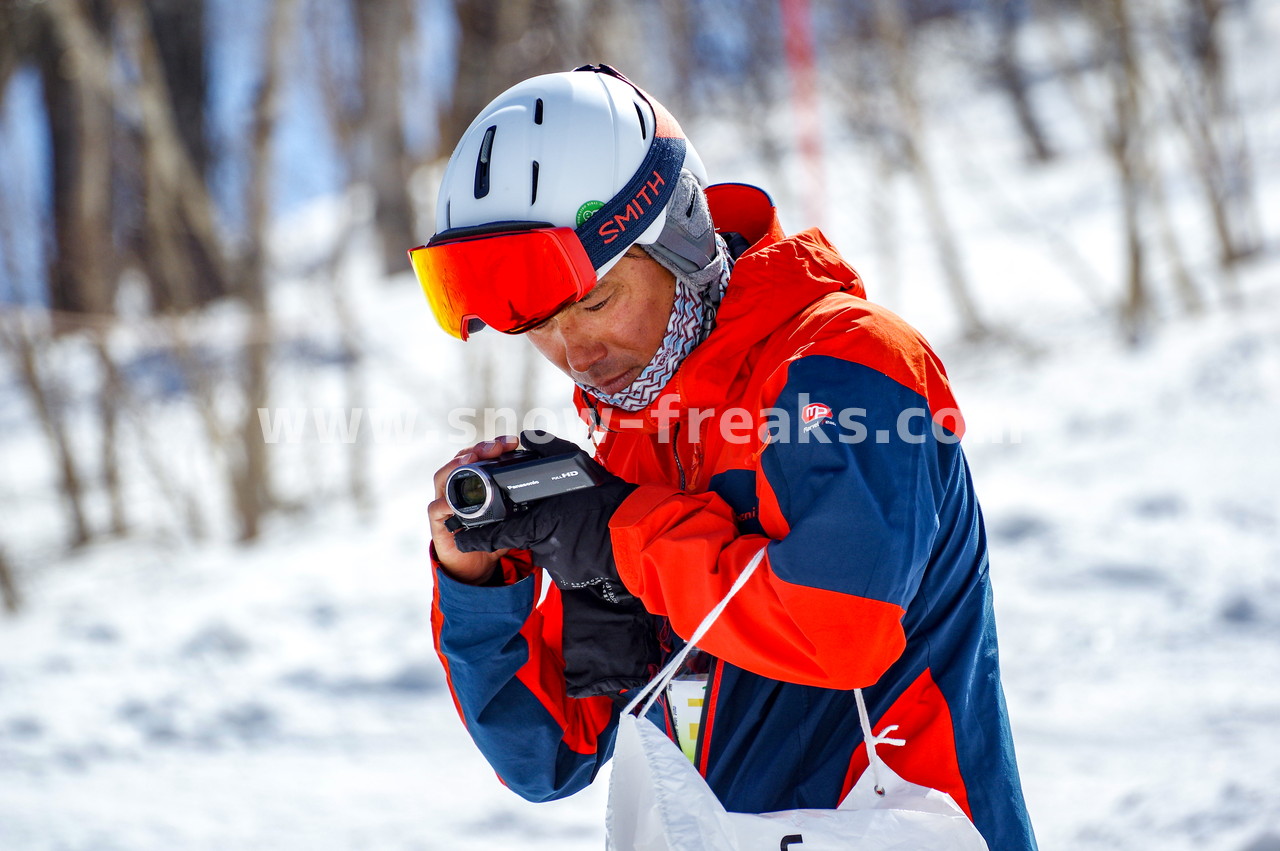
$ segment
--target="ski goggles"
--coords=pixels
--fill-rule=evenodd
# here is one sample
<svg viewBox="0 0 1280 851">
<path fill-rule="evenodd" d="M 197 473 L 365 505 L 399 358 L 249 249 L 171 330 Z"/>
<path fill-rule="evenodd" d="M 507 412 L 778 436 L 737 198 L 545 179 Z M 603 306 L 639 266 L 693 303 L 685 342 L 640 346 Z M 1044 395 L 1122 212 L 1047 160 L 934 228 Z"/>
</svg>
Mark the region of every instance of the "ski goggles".
<svg viewBox="0 0 1280 851">
<path fill-rule="evenodd" d="M 500 222 L 481 226 L 446 230 L 409 252 L 411 264 L 439 323 L 451 335 L 462 340 L 486 325 L 514 335 L 529 330 L 587 294 L 597 283 L 595 269 L 574 229 L 541 222 Z"/>
<path fill-rule="evenodd" d="M 655 127 L 649 149 L 629 182 L 577 229 L 540 222 L 508 221 L 441 231 L 425 245 L 409 251 L 411 263 L 439 323 L 452 336 L 464 340 L 486 325 L 506 333 L 519 334 L 547 320 L 560 310 L 586 295 L 598 283 L 595 269 L 603 267 L 663 216 L 678 183 L 687 148 L 680 125 L 667 111 L 624 76 L 607 65 L 574 69 L 612 75 L 632 86 L 654 109 Z"/>
</svg>

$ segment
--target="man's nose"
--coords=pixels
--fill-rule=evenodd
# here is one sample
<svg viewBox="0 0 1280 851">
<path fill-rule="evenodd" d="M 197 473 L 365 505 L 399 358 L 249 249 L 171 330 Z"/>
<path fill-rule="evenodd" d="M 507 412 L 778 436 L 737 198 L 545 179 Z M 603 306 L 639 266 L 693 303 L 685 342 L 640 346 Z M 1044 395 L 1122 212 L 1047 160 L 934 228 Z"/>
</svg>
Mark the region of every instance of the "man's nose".
<svg viewBox="0 0 1280 851">
<path fill-rule="evenodd" d="M 571 329 L 563 329 L 562 332 L 566 361 L 569 367 L 573 372 L 581 374 L 589 372 L 592 367 L 607 356 L 607 347 L 598 340 L 587 335 L 576 333 Z"/>
</svg>

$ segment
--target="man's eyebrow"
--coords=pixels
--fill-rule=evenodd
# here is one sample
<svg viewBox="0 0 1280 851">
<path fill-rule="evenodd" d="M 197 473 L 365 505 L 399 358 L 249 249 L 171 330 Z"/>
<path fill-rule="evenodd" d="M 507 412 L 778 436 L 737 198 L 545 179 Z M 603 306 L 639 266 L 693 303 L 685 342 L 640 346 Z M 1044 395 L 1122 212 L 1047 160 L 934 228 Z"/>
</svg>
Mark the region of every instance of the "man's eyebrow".
<svg viewBox="0 0 1280 851">
<path fill-rule="evenodd" d="M 598 296 L 605 293 L 605 291 L 617 287 L 616 281 L 601 279 L 597 283 L 593 288 L 580 299 L 577 303 L 581 303 L 588 300 L 594 296 Z"/>
</svg>

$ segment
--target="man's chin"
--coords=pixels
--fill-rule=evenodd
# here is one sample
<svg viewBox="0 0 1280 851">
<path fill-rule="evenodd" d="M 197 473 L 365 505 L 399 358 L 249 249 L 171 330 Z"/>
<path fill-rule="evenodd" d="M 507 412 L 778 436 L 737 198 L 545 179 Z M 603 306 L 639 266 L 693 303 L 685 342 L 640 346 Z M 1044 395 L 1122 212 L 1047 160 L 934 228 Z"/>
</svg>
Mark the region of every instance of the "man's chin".
<svg viewBox="0 0 1280 851">
<path fill-rule="evenodd" d="M 587 384 L 597 396 L 615 396 L 624 391 L 632 384 L 637 376 L 634 369 L 597 384 Z"/>
</svg>

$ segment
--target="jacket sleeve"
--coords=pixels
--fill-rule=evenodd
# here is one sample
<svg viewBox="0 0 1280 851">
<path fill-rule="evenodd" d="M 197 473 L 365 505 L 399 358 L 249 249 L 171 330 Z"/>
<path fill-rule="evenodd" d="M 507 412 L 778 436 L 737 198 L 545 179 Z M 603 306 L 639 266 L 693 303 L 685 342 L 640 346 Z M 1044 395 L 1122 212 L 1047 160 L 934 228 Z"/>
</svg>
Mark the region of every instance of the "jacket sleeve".
<svg viewBox="0 0 1280 851">
<path fill-rule="evenodd" d="M 611 531 L 621 578 L 652 612 L 669 617 L 676 632 L 687 637 L 761 547 L 766 547 L 766 560 L 700 643 L 706 651 L 754 673 L 790 682 L 842 689 L 872 685 L 901 654 L 906 643 L 902 619 L 920 584 L 938 528 L 938 512 L 944 489 L 938 441 L 955 436 L 934 426 L 926 397 L 877 370 L 839 356 L 815 355 L 794 359 L 783 372 L 765 426 L 770 439 L 760 455 L 755 487 L 761 517 L 771 516 L 770 536 L 738 533 L 730 507 L 716 493 L 686 494 L 664 485 L 641 486 L 612 518 Z"/>
<path fill-rule="evenodd" d="M 515 582 L 498 586 L 472 586 L 452 580 L 433 559 L 435 579 L 432 623 L 436 649 L 442 661 L 456 707 L 470 735 L 504 784 L 532 802 L 550 800 L 573 794 L 588 785 L 611 754 L 617 713 L 609 697 L 577 699 L 566 696 L 560 638 L 562 621 L 558 588 L 551 584 L 542 603 L 535 605 L 541 591 L 541 574 L 536 571 L 517 579 L 510 563 L 504 563 L 504 572 Z"/>
</svg>

